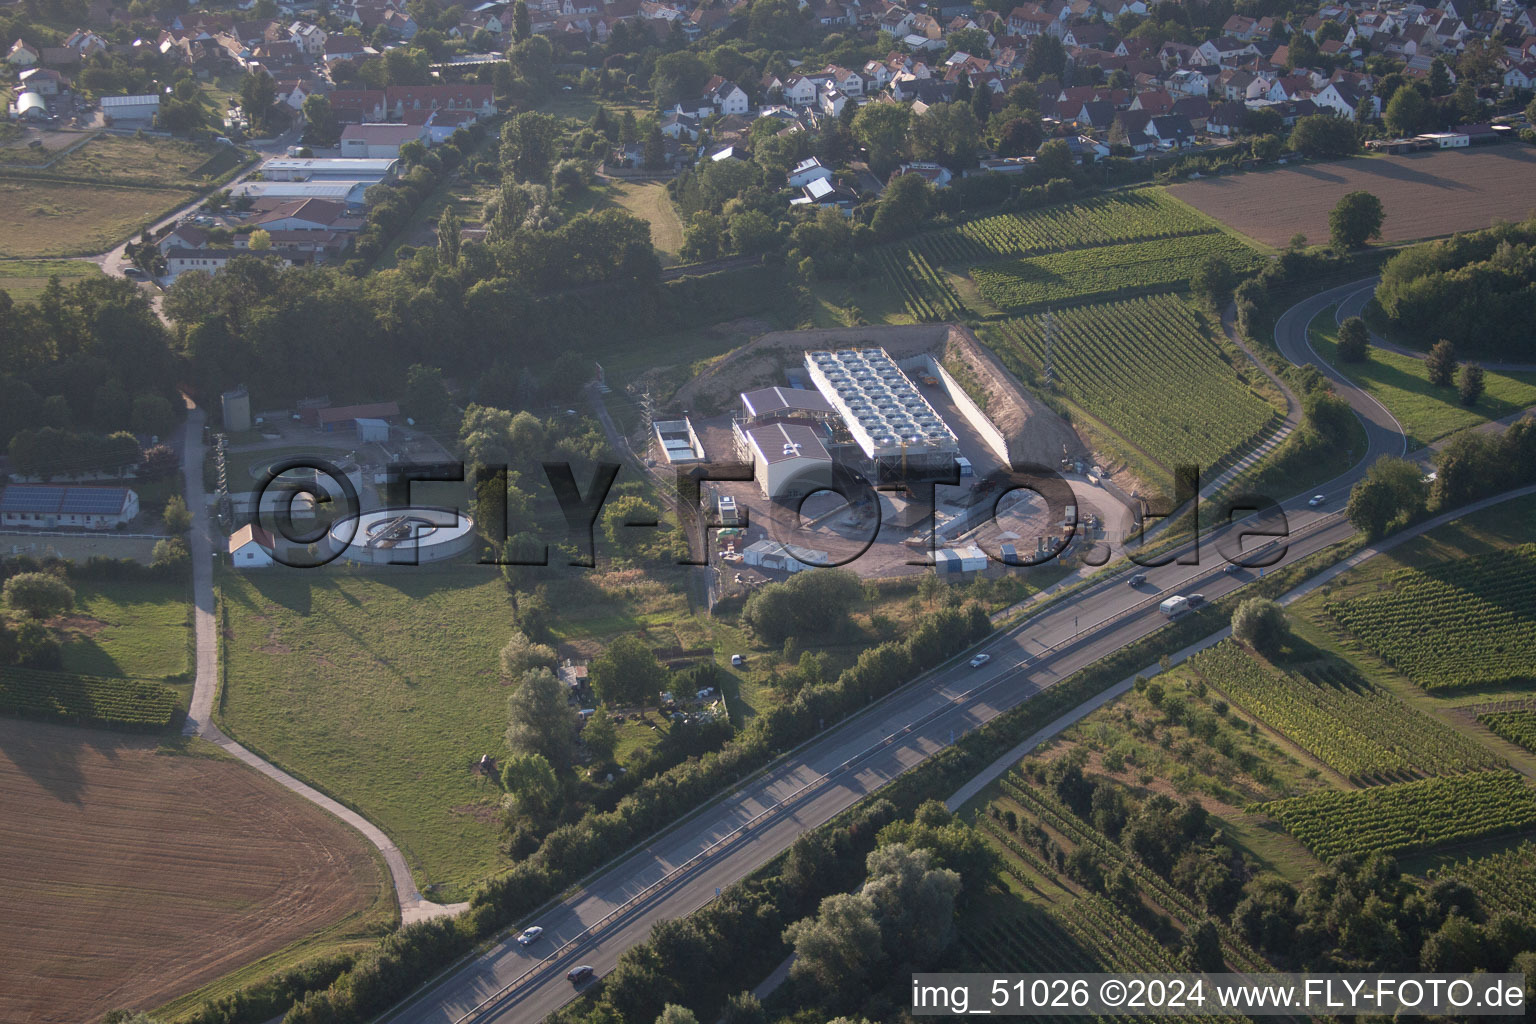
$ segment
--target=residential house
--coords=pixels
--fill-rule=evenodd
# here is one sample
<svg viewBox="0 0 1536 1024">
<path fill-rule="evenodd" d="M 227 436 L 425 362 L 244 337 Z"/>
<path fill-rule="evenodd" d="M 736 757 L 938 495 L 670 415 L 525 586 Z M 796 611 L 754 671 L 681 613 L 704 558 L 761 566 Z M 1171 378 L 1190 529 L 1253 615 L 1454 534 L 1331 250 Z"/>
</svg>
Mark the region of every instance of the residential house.
<svg viewBox="0 0 1536 1024">
<path fill-rule="evenodd" d="M 1205 129 L 1208 133 L 1228 137 L 1243 133 L 1248 108 L 1244 103 L 1236 101 L 1227 101 L 1218 105 L 1207 119 Z"/>
<path fill-rule="evenodd" d="M 257 524 L 247 524 L 230 536 L 227 543 L 229 555 L 234 568 L 260 568 L 269 567 L 274 564 L 273 552 L 275 548 L 275 539 L 271 533 Z"/>
<path fill-rule="evenodd" d="M 909 174 L 914 174 L 922 178 L 935 188 L 943 188 L 948 186 L 953 178 L 953 174 L 946 168 L 938 163 L 928 162 L 911 162 L 900 164 L 891 176 L 890 181 Z"/>
<path fill-rule="evenodd" d="M 1013 9 L 1007 16 L 1006 23 L 1008 34 L 1023 37 L 1037 36 L 1048 32 L 1054 35 L 1062 34 L 1059 20 L 1051 15 L 1037 4 L 1030 4 Z"/>
<path fill-rule="evenodd" d="M 1517 63 L 1513 63 L 1504 74 L 1502 80 L 1505 88 L 1513 90 L 1530 90 L 1536 87 L 1536 61 L 1524 61 Z"/>
<path fill-rule="evenodd" d="M 1313 95 L 1314 85 L 1309 75 L 1294 74 L 1279 77 L 1264 98 L 1274 102 L 1278 102 L 1308 98 Z"/>
<path fill-rule="evenodd" d="M 385 90 L 363 89 L 361 90 L 336 90 L 329 94 L 329 100 L 332 111 L 338 123 L 345 124 L 385 121 L 388 107 Z"/>
<path fill-rule="evenodd" d="M 1148 90 L 1137 94 L 1131 103 L 1129 109 L 1135 111 L 1144 111 L 1150 116 L 1159 116 L 1171 112 L 1175 101 L 1174 97 L 1167 91 L 1159 90 Z"/>
<path fill-rule="evenodd" d="M 321 56 L 325 53 L 328 35 L 324 29 L 304 21 L 294 21 L 288 27 L 289 39 L 305 54 L 312 57 Z"/>
<path fill-rule="evenodd" d="M 53 97 L 69 90 L 70 81 L 56 69 L 33 67 L 21 72 L 18 77 L 22 91 L 30 91 L 44 97 Z"/>
<path fill-rule="evenodd" d="M 34 46 L 19 38 L 12 44 L 5 61 L 10 65 L 20 67 L 30 67 L 39 63 L 42 51 L 40 47 Z"/>
<path fill-rule="evenodd" d="M 356 60 L 362 58 L 365 54 L 365 43 L 359 37 L 346 34 L 332 34 L 327 36 L 322 52 L 323 59 L 327 63 L 338 60 Z"/>
<path fill-rule="evenodd" d="M 850 189 L 839 185 L 831 178 L 811 180 L 802 190 L 802 195 L 790 201 L 791 206 L 814 206 L 837 209 L 851 217 L 854 206 L 858 203 L 858 195 Z"/>
<path fill-rule="evenodd" d="M 1202 96 L 1188 96 L 1176 101 L 1171 114 L 1185 117 L 1197 131 L 1204 129 L 1213 111 L 1213 106 L 1208 98 Z"/>
<path fill-rule="evenodd" d="M 787 186 L 793 188 L 803 188 L 814 180 L 823 179 L 832 179 L 833 171 L 824 165 L 816 158 L 812 157 L 805 160 L 796 165 L 786 176 Z"/>
<path fill-rule="evenodd" d="M 471 110 L 481 117 L 489 117 L 496 112 L 492 85 L 488 84 L 462 83 L 411 86 L 387 86 L 385 92 L 387 109 L 394 117 L 401 118 L 404 113 L 413 110 Z"/>
<path fill-rule="evenodd" d="M 1196 139 L 1196 133 L 1194 128 L 1186 117 L 1176 114 L 1170 114 L 1151 118 L 1147 130 L 1148 134 L 1159 140 L 1159 145 L 1165 148 L 1180 148 L 1192 145 Z"/>
<path fill-rule="evenodd" d="M 1312 100 L 1317 106 L 1349 119 L 1356 119 L 1356 112 L 1361 100 L 1369 97 L 1371 104 L 1371 117 L 1379 117 L 1381 112 L 1379 99 L 1356 86 L 1346 82 L 1329 82 L 1325 87 L 1312 96 Z"/>
<path fill-rule="evenodd" d="M 662 117 L 659 123 L 659 129 L 664 136 L 673 139 L 680 139 L 685 137 L 690 141 L 697 141 L 702 130 L 700 118 L 694 113 L 685 112 L 679 109 L 675 109 Z"/>
<path fill-rule="evenodd" d="M 1202 72 L 1193 68 L 1186 67 L 1176 71 L 1167 79 L 1170 92 L 1186 96 L 1206 96 L 1210 90 L 1210 79 Z"/>
<path fill-rule="evenodd" d="M 105 52 L 108 48 L 107 41 L 94 32 L 87 29 L 77 28 L 64 40 L 63 45 L 78 52 L 82 57 L 88 57 Z"/>
<path fill-rule="evenodd" d="M 722 115 L 745 114 L 751 109 L 750 98 L 738 85 L 715 74 L 710 78 L 704 90 L 704 99 L 710 103 L 714 112 Z"/>
<path fill-rule="evenodd" d="M 818 109 L 825 115 L 829 117 L 839 117 L 846 105 L 850 102 L 847 96 L 834 86 L 828 86 L 820 91 L 818 101 Z"/>
</svg>

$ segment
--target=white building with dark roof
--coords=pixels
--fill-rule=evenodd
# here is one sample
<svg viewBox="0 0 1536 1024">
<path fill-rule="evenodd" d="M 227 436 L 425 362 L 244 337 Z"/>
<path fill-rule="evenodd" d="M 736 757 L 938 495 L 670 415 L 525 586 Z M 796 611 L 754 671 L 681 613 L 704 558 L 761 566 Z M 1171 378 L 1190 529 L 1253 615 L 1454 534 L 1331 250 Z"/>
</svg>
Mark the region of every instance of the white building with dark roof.
<svg viewBox="0 0 1536 1024">
<path fill-rule="evenodd" d="M 0 526 L 39 529 L 77 528 L 97 530 L 110 529 L 127 524 L 139 514 L 139 500 L 135 491 L 125 487 L 36 484 L 9 484 L 0 494 Z"/>
</svg>

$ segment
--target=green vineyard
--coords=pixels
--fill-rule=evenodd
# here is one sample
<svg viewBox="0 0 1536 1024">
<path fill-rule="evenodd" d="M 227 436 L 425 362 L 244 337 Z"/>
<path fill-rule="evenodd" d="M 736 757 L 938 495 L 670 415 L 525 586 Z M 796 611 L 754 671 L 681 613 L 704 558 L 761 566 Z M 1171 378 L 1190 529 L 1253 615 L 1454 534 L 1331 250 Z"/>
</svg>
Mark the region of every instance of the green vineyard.
<svg viewBox="0 0 1536 1024">
<path fill-rule="evenodd" d="M 1325 862 L 1341 854 L 1367 855 L 1376 851 L 1388 853 L 1424 849 L 1467 840 L 1536 828 L 1536 792 L 1514 771 L 1504 770 L 1430 779 L 1353 791 L 1324 790 L 1261 805 L 1259 809 L 1277 820 L 1292 835 Z"/>
<path fill-rule="evenodd" d="M 0 669 L 0 713 L 32 717 L 54 718 L 89 725 L 100 725 L 148 731 L 169 728 L 180 711 L 181 700 L 177 691 L 162 683 L 146 680 L 85 676 L 68 673 L 6 667 Z"/>
<path fill-rule="evenodd" d="M 1048 304 L 1080 301 L 1160 290 L 1184 289 L 1201 262 L 1211 256 L 1223 258 L 1240 275 L 1258 267 L 1263 258 L 1240 241 L 1223 234 L 1205 234 L 1071 250 L 970 268 L 982 297 L 1000 309 L 1013 312 Z"/>
<path fill-rule="evenodd" d="M 1527 709 L 1491 712 L 1480 714 L 1477 719 L 1495 734 L 1532 752 L 1536 752 L 1536 710 Z"/>
<path fill-rule="evenodd" d="M 1444 690 L 1536 680 L 1536 544 L 1526 544 L 1510 550 L 1441 565 L 1428 570 L 1402 569 L 1382 579 L 1379 593 L 1325 604 L 1328 613 L 1370 650 L 1426 690 Z"/>
<path fill-rule="evenodd" d="M 1479 902 L 1491 916 L 1500 912 L 1511 912 L 1528 918 L 1536 915 L 1536 845 L 1524 841 L 1513 848 L 1498 853 L 1465 861 L 1443 870 L 1440 874 L 1463 881 L 1477 894 Z"/>
<path fill-rule="evenodd" d="M 963 318 L 966 314 L 965 308 L 952 288 L 940 273 L 919 252 L 898 247 L 889 247 L 875 251 L 875 257 L 900 294 L 907 312 L 918 322 L 933 322 Z"/>
<path fill-rule="evenodd" d="M 1052 368 L 1063 393 L 1162 465 L 1195 464 L 1208 469 L 1269 431 L 1276 416 L 1275 409 L 1248 387 L 1210 334 L 1202 317 L 1178 297 L 1163 295 L 1072 308 L 1053 314 Z M 1044 318 L 1003 321 L 989 339 L 1008 367 L 1025 378 L 1039 376 L 1045 365 Z"/>
<path fill-rule="evenodd" d="M 1204 215 L 1168 196 L 1159 189 L 1145 189 L 1109 195 L 1020 214 L 1002 214 L 973 220 L 954 227 L 919 235 L 904 246 L 923 256 L 930 264 L 972 263 L 994 258 L 1026 256 L 1086 246 L 1099 246 L 1217 232 L 1217 226 Z"/>
<path fill-rule="evenodd" d="M 1476 743 L 1362 679 L 1342 665 L 1329 665 L 1303 674 L 1270 670 L 1229 640 L 1197 655 L 1190 663 L 1209 685 L 1334 769 L 1356 782 L 1379 782 L 1419 775 L 1447 774 L 1498 767 L 1499 761 Z"/>
</svg>

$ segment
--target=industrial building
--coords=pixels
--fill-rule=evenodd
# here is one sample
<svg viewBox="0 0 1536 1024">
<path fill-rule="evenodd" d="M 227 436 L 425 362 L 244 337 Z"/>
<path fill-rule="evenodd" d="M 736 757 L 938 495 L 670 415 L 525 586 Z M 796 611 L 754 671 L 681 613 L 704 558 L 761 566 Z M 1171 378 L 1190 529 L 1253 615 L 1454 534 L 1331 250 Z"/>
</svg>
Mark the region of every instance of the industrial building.
<svg viewBox="0 0 1536 1024">
<path fill-rule="evenodd" d="M 657 442 L 664 457 L 669 464 L 680 464 L 700 461 L 704 459 L 704 448 L 690 420 L 686 417 L 679 420 L 666 420 L 656 421 L 653 426 Z"/>
<path fill-rule="evenodd" d="M 365 210 L 367 190 L 382 183 L 378 179 L 360 180 L 317 180 L 304 181 L 246 181 L 232 187 L 230 194 L 234 197 L 289 199 L 325 199 L 345 204 L 347 212 L 355 214 Z"/>
<path fill-rule="evenodd" d="M 843 425 L 880 480 L 898 478 L 914 473 L 950 471 L 959 452 L 958 439 L 884 348 L 868 348 L 807 352 L 805 362 L 811 381 L 838 413 Z"/>
<path fill-rule="evenodd" d="M 373 158 L 368 157 L 314 158 L 275 158 L 265 161 L 261 167 L 262 176 L 269 181 L 307 182 L 312 181 L 378 181 L 389 180 L 396 176 L 399 160 L 394 156 Z"/>
<path fill-rule="evenodd" d="M 736 425 L 737 441 L 744 457 L 754 465 L 754 479 L 765 496 L 776 499 L 803 496 L 829 484 L 834 461 L 818 430 L 804 423 L 778 422 L 743 425 L 739 420 Z"/>
</svg>

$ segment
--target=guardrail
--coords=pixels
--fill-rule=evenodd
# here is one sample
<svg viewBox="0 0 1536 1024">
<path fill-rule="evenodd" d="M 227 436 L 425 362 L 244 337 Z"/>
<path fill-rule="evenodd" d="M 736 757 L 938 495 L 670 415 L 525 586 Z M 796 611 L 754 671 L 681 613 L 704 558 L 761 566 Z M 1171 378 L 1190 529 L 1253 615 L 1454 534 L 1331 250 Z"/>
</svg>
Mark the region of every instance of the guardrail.
<svg viewBox="0 0 1536 1024">
<path fill-rule="evenodd" d="M 780 799 L 639 891 L 454 1020 L 452 1024 L 468 1024 L 481 1016 L 550 965 L 590 941 L 619 918 L 628 915 L 661 890 L 692 873 L 717 852 L 748 834 L 754 826 L 789 810 L 805 796 L 851 770 L 856 765 L 945 714 L 1026 672 L 1044 659 L 1071 647 L 1083 636 L 1111 624 L 1144 613 L 1161 599 L 1163 590 L 1144 600 L 1076 630 L 1072 634 L 1035 654 L 1025 651 L 1024 660 L 982 683 L 951 698 L 914 721 L 878 741 Z M 1289 542 L 1330 527 L 1343 517 L 1342 511 L 1322 515 L 1288 538 Z M 1224 570 L 1213 568 L 1197 573 L 1177 584 L 1180 588 L 1218 575 Z"/>
</svg>

